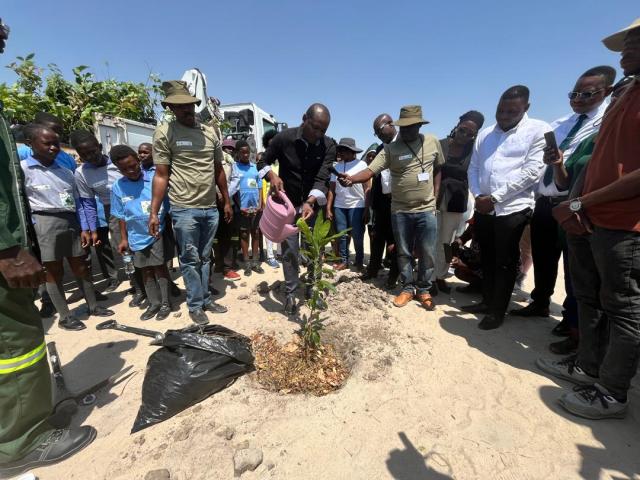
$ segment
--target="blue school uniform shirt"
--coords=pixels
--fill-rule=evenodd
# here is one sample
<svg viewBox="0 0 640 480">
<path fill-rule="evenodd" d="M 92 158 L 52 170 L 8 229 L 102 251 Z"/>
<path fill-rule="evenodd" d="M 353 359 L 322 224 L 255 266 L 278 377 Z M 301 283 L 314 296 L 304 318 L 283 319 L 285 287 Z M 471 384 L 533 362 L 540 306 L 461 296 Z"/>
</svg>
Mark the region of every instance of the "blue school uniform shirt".
<svg viewBox="0 0 640 480">
<path fill-rule="evenodd" d="M 130 249 L 135 252 L 145 249 L 157 240 L 148 233 L 148 224 L 152 195 L 152 182 L 155 172 L 142 172 L 141 178 L 134 182 L 125 177 L 120 178 L 113 184 L 111 192 L 111 214 L 116 217 L 125 221 Z M 164 219 L 169 206 L 168 198 L 166 195 L 159 212 L 160 226 L 160 233 L 164 228 Z"/>
<path fill-rule="evenodd" d="M 229 192 L 230 198 L 238 192 L 239 200 L 240 209 L 260 208 L 260 192 L 262 187 L 262 183 L 256 165 L 252 163 L 246 164 L 236 162 L 233 166 L 233 170 L 232 177 L 235 177 L 229 188 Z"/>
<path fill-rule="evenodd" d="M 62 150 L 61 149 L 54 161 L 61 166 L 70 170 L 73 172 L 77 167 L 76 161 L 74 159 L 71 155 Z M 18 154 L 20 160 L 24 160 L 32 156 L 33 152 L 31 148 L 27 145 L 22 144 L 17 146 Z"/>
</svg>

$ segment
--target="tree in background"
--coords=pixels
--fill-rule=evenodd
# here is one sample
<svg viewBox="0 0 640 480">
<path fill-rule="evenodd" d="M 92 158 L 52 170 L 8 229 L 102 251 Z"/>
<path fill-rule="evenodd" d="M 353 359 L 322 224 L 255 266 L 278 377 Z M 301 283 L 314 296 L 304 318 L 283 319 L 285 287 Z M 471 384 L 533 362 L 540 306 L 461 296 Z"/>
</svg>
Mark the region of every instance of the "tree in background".
<svg viewBox="0 0 640 480">
<path fill-rule="evenodd" d="M 156 123 L 156 109 L 160 92 L 160 79 L 151 73 L 146 84 L 109 79 L 101 81 L 96 80 L 88 67 L 83 65 L 73 68 L 73 81 L 66 80 L 57 65 L 51 63 L 47 69 L 36 66 L 33 53 L 23 57 L 19 57 L 7 67 L 16 73 L 18 78 L 14 84 L 0 83 L 0 99 L 4 104 L 5 113 L 14 124 L 24 124 L 30 122 L 38 111 L 44 111 L 54 114 L 63 120 L 67 131 L 93 128 L 94 113 L 101 113 L 125 118 L 146 123 Z"/>
</svg>

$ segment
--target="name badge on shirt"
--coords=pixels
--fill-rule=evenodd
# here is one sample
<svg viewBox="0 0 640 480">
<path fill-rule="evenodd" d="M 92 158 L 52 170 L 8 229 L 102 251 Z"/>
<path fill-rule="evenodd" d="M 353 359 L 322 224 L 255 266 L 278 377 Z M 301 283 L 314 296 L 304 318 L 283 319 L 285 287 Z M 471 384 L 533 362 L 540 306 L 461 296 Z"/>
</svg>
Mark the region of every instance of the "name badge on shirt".
<svg viewBox="0 0 640 480">
<path fill-rule="evenodd" d="M 149 201 L 141 201 L 141 208 L 142 212 L 146 215 L 150 215 L 150 210 L 151 202 Z"/>
<path fill-rule="evenodd" d="M 30 187 L 37 191 L 41 191 L 50 190 L 51 186 L 47 184 L 42 184 L 44 185 L 33 185 Z"/>
<path fill-rule="evenodd" d="M 425 182 L 429 180 L 429 173 L 427 172 L 422 172 L 417 175 L 418 181 L 419 182 Z"/>
<path fill-rule="evenodd" d="M 181 147 L 189 147 L 193 146 L 193 143 L 190 141 L 176 141 L 176 146 Z"/>
<path fill-rule="evenodd" d="M 106 185 L 107 185 L 108 180 L 103 180 L 98 182 L 97 182 L 92 185 L 92 186 L 94 189 L 102 187 Z"/>
<path fill-rule="evenodd" d="M 397 158 L 402 161 L 406 160 L 410 160 L 414 157 L 413 156 L 412 154 L 405 154 L 407 155 L 402 155 Z"/>
<path fill-rule="evenodd" d="M 59 195 L 61 202 L 62 206 L 66 208 L 70 208 L 75 206 L 75 202 L 72 196 L 67 192 L 60 192 Z"/>
</svg>

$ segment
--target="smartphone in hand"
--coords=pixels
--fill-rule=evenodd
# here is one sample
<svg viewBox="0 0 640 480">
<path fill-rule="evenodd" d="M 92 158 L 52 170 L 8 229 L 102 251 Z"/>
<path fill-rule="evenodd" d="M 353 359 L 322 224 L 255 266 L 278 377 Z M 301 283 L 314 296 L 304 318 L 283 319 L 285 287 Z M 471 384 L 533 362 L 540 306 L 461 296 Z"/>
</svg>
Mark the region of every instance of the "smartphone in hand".
<svg viewBox="0 0 640 480">
<path fill-rule="evenodd" d="M 549 131 L 544 134 L 545 142 L 546 142 L 546 146 L 555 150 L 559 149 L 558 148 L 558 147 L 556 139 L 555 134 L 553 131 Z"/>
</svg>

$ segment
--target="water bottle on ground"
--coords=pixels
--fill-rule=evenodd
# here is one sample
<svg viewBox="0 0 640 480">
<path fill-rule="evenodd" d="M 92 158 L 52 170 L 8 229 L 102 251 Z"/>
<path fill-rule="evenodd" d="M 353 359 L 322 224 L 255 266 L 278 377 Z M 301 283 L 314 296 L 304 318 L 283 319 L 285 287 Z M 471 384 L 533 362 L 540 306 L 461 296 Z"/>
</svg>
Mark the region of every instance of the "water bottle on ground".
<svg viewBox="0 0 640 480">
<path fill-rule="evenodd" d="M 124 265 L 125 273 L 129 276 L 133 275 L 135 271 L 134 263 L 133 262 L 133 257 L 132 252 L 128 250 L 124 253 L 123 257 L 123 261 Z"/>
</svg>

